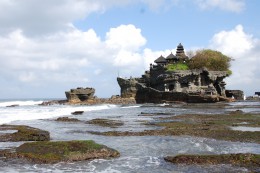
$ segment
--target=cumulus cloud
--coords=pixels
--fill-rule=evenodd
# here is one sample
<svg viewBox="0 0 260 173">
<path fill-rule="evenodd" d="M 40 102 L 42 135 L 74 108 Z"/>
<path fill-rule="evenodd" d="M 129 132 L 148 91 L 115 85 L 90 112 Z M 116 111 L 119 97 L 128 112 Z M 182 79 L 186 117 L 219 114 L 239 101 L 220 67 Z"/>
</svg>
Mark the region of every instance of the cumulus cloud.
<svg viewBox="0 0 260 173">
<path fill-rule="evenodd" d="M 245 7 L 245 3 L 244 0 L 197 0 L 196 2 L 199 6 L 200 8 L 205 10 L 214 8 L 218 8 L 222 10 L 234 12 L 239 12 L 243 11 Z"/>
<path fill-rule="evenodd" d="M 38 38 L 26 36 L 20 28 L 11 32 L 6 36 L 0 36 L 0 59 L 2 63 L 0 65 L 1 78 L 15 81 L 21 85 L 32 86 L 46 86 L 53 87 L 50 85 L 57 86 L 61 85 L 73 87 L 90 85 L 95 84 L 101 90 L 103 83 L 101 79 L 104 78 L 116 81 L 117 71 L 124 75 L 129 76 L 133 70 L 135 74 L 140 75 L 138 68 L 142 69 L 143 61 L 141 54 L 140 48 L 146 43 L 146 39 L 142 35 L 140 29 L 132 25 L 122 25 L 111 29 L 107 32 L 107 36 L 105 40 L 101 40 L 94 30 L 90 29 L 86 31 L 81 31 L 76 28 L 69 31 L 61 31 Z M 6 88 L 9 86 L 2 85 L 1 88 Z"/>
<path fill-rule="evenodd" d="M 107 32 L 106 37 L 106 42 L 107 46 L 113 49 L 122 49 L 131 51 L 135 51 L 137 50 L 146 43 L 146 39 L 141 35 L 141 29 L 136 28 L 134 25 L 122 25 L 116 28 L 111 28 L 109 32 Z"/>
<path fill-rule="evenodd" d="M 143 49 L 146 43 L 146 39 L 142 34 L 140 29 L 133 25 L 122 25 L 114 27 L 107 31 L 104 41 L 92 28 L 84 31 L 74 27 L 73 22 L 84 19 L 91 13 L 103 13 L 107 10 L 116 6 L 122 7 L 130 4 L 141 3 L 148 5 L 150 9 L 155 10 L 159 8 L 170 7 L 184 1 L 176 0 L 111 0 L 47 0 L 43 1 L 27 0 L 20 1 L 12 0 L 4 0 L 0 2 L 0 22 L 1 26 L 0 31 L 0 93 L 3 98 L 14 97 L 37 97 L 64 96 L 64 91 L 73 87 L 83 86 L 91 86 L 96 88 L 98 96 L 109 96 L 112 94 L 118 94 L 119 90 L 115 79 L 117 75 L 126 76 L 140 76 L 143 72 L 149 68 L 149 64 L 161 55 L 166 56 L 173 50 L 155 51 L 147 48 Z M 258 48 L 255 46 L 250 46 L 253 37 L 243 32 L 243 28 L 238 28 L 234 30 L 236 36 L 240 31 L 241 42 L 243 42 L 247 48 L 244 52 L 251 52 L 251 54 L 241 53 L 252 57 L 257 56 L 253 53 Z M 223 40 L 220 32 L 213 40 L 212 45 L 220 49 L 224 49 L 220 44 Z M 219 2 L 211 5 L 210 1 L 205 1 L 205 4 L 226 10 L 227 9 L 219 7 L 224 3 Z M 222 35 L 229 36 L 229 40 L 232 40 L 230 31 L 223 31 Z M 227 3 L 243 2 L 232 0 Z M 231 44 L 227 39 L 226 44 Z M 236 4 L 234 8 L 238 8 Z"/>
<path fill-rule="evenodd" d="M 231 69 L 233 72 L 232 76 L 227 79 L 227 84 L 228 82 L 227 88 L 232 89 L 239 89 L 244 90 L 247 95 L 253 95 L 255 91 L 259 90 L 258 86 L 260 86 L 260 74 L 258 69 L 258 65 L 260 54 L 260 40 L 252 35 L 245 32 L 242 25 L 237 25 L 234 29 L 227 31 L 221 31 L 213 36 L 211 41 L 210 48 L 218 50 L 231 57 L 235 60 L 231 64 Z"/>
</svg>

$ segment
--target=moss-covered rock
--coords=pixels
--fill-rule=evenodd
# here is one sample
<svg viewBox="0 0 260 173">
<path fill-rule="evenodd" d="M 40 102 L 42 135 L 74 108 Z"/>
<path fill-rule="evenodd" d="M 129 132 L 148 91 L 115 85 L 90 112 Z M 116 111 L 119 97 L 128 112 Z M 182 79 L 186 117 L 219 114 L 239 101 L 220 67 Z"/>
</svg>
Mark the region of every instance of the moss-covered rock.
<svg viewBox="0 0 260 173">
<path fill-rule="evenodd" d="M 50 139 L 50 135 L 48 131 L 43 130 L 27 126 L 19 125 L 1 125 L 0 127 L 0 131 L 4 132 L 4 134 L 0 135 L 0 140 L 1 142 L 14 141 L 12 142 L 21 141 L 49 141 Z M 11 131 L 15 131 L 11 133 L 8 132 Z"/>
<path fill-rule="evenodd" d="M 212 155 L 188 155 L 168 156 L 164 158 L 164 159 L 169 162 L 176 164 L 193 164 L 206 165 L 227 164 L 231 164 L 236 166 L 240 166 L 249 168 L 251 170 L 256 170 L 253 168 L 258 168 L 259 170 L 260 164 L 260 155 L 258 154 L 242 153 L 244 154 L 241 153 L 237 154 L 232 154 Z"/>
<path fill-rule="evenodd" d="M 84 141 L 50 141 L 25 143 L 18 147 L 17 147 L 15 153 L 7 150 L 0 152 L 0 156 L 8 158 L 20 158 L 28 160 L 34 163 L 55 163 L 64 161 L 67 162 L 96 159 L 102 159 L 115 157 L 119 157 L 120 153 L 113 149 L 106 147 L 108 146 L 98 144 L 91 140 Z"/>
<path fill-rule="evenodd" d="M 111 127 L 113 128 L 124 125 L 124 124 L 122 121 L 118 120 L 112 120 L 108 119 L 96 118 L 98 119 L 93 119 L 87 122 L 88 124 L 92 124 L 104 127 Z"/>
<path fill-rule="evenodd" d="M 60 117 L 56 119 L 56 121 L 65 122 L 78 122 L 81 121 L 76 118 L 62 117 Z"/>
<path fill-rule="evenodd" d="M 260 143 L 260 131 L 240 131 L 232 130 L 231 126 L 241 126 L 246 123 L 246 127 L 260 127 L 260 114 L 247 114 L 237 111 L 236 113 L 211 115 L 193 115 L 195 114 L 187 115 L 183 115 L 163 117 L 157 118 L 155 122 L 151 124 L 154 125 L 159 126 L 163 129 L 153 130 L 147 130 L 140 132 L 123 132 L 117 131 L 99 132 L 89 131 L 87 132 L 96 135 L 115 136 L 136 136 L 159 135 L 184 135 L 211 138 L 222 140 L 233 141 L 247 142 Z"/>
</svg>

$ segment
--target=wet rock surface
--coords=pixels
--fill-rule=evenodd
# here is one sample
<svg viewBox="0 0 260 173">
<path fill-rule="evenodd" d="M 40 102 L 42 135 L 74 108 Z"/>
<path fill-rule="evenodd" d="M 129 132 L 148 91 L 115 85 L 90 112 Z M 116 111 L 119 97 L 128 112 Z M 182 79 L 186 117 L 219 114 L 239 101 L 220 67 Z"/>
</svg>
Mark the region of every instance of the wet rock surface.
<svg viewBox="0 0 260 173">
<path fill-rule="evenodd" d="M 49 141 L 39 142 L 25 143 L 18 147 L 12 150 L 4 150 L 0 151 L 0 156 L 9 159 L 24 159 L 29 161 L 33 163 L 46 164 L 51 164 L 61 162 L 70 162 L 86 160 L 111 158 L 120 156 L 119 152 L 113 149 L 106 147 L 108 146 L 98 144 L 91 140 L 84 141 Z"/>
<path fill-rule="evenodd" d="M 174 164 L 190 164 L 188 165 L 195 164 L 204 165 L 229 164 L 248 168 L 251 172 L 256 172 L 260 171 L 260 155 L 258 154 L 244 153 L 239 153 L 237 154 L 232 154 L 212 155 L 186 155 L 170 156 L 164 157 L 165 161 L 170 162 Z"/>
<path fill-rule="evenodd" d="M 94 98 L 82 101 L 78 100 L 71 101 L 69 100 L 60 100 L 46 101 L 38 105 L 42 106 L 59 105 L 90 105 L 107 104 L 125 105 L 127 105 L 136 104 L 136 100 L 133 98 L 126 98 L 116 97 L 112 96 L 111 98 Z"/>
<path fill-rule="evenodd" d="M 116 128 L 116 127 L 124 125 L 124 123 L 122 121 L 118 120 L 105 119 L 101 118 L 96 118 L 98 119 L 93 119 L 87 122 L 88 124 L 92 124 L 104 127 L 109 127 Z"/>
<path fill-rule="evenodd" d="M 0 136 L 0 142 L 6 142 L 13 141 L 11 142 L 24 141 L 49 141 L 50 139 L 50 135 L 48 131 L 43 130 L 27 126 L 19 125 L 2 125 L 0 126 L 0 130 L 2 133 Z M 14 132 L 10 133 L 9 132 L 10 130 Z"/>
<path fill-rule="evenodd" d="M 56 121 L 65 122 L 78 122 L 81 120 L 74 118 L 64 117 L 60 117 L 56 119 Z"/>
<path fill-rule="evenodd" d="M 84 113 L 84 111 L 75 111 L 70 114 L 74 115 L 80 115 Z"/>
<path fill-rule="evenodd" d="M 162 117 L 157 118 L 157 122 L 153 122 L 152 124 L 163 128 L 158 130 L 147 130 L 139 132 L 132 132 L 128 131 L 124 132 L 120 131 L 113 131 L 101 132 L 89 131 L 87 132 L 96 135 L 115 136 L 147 136 L 172 135 L 176 136 L 184 135 L 211 138 L 222 140 L 233 141 L 247 142 L 260 143 L 260 131 L 236 131 L 231 129 L 230 127 L 240 125 L 246 122 L 246 126 L 253 127 L 260 127 L 260 114 L 246 114 L 239 111 L 235 111 L 228 114 L 221 114 L 211 115 L 213 114 L 205 115 L 199 115 L 195 114 L 174 116 Z M 148 115 L 152 116 L 150 117 L 156 118 L 155 115 L 160 116 L 160 114 L 154 113 Z"/>
</svg>

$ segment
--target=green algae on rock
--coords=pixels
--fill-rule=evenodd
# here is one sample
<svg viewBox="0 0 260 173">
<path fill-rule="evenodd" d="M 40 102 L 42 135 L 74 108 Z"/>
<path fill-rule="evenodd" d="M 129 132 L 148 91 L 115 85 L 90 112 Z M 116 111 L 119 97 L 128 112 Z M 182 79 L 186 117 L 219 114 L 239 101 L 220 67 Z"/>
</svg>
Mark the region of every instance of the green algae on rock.
<svg viewBox="0 0 260 173">
<path fill-rule="evenodd" d="M 6 142 L 13 141 L 11 142 L 22 141 L 49 141 L 50 139 L 50 135 L 48 131 L 43 130 L 27 126 L 21 125 L 1 125 L 0 127 L 0 131 L 4 132 L 8 132 L 0 136 L 0 141 L 2 142 Z M 10 130 L 15 132 L 12 133 L 8 133 Z"/>
<path fill-rule="evenodd" d="M 56 121 L 65 122 L 79 122 L 80 120 L 76 118 L 62 117 L 60 117 L 56 119 Z"/>
<path fill-rule="evenodd" d="M 25 143 L 20 146 L 16 148 L 16 152 L 12 152 L 7 150 L 0 152 L 0 156 L 8 158 L 22 158 L 32 162 L 33 163 L 41 163 L 39 164 L 45 163 L 50 164 L 48 163 L 69 162 L 87 160 L 98 159 L 102 159 L 115 157 L 119 157 L 120 153 L 113 149 L 106 147 L 108 146 L 98 144 L 91 140 L 80 141 L 74 140 L 76 141 L 51 141 L 37 142 Z"/>
<path fill-rule="evenodd" d="M 130 132 L 112 131 L 102 132 L 89 131 L 87 132 L 96 135 L 115 136 L 149 136 L 170 135 L 177 136 L 184 135 L 202 137 L 211 138 L 221 140 L 247 142 L 260 143 L 260 131 L 238 131 L 232 130 L 231 126 L 236 126 L 246 122 L 246 126 L 253 127 L 260 127 L 260 114 L 249 114 L 241 113 L 240 114 L 238 110 L 236 113 L 224 114 L 220 114 L 212 115 L 214 114 L 200 115 L 193 114 L 187 115 L 180 115 L 176 116 L 162 117 L 152 124 L 157 126 L 162 127 L 162 129 L 154 130 L 147 130 L 139 132 Z"/>
<path fill-rule="evenodd" d="M 93 119 L 87 122 L 87 123 L 96 125 L 104 127 L 111 127 L 113 128 L 124 125 L 125 124 L 121 121 L 117 120 L 113 120 L 100 118 L 95 118 L 97 119 Z"/>
<path fill-rule="evenodd" d="M 231 154 L 211 155 L 184 155 L 172 156 L 168 156 L 164 158 L 166 162 L 167 161 L 176 164 L 190 164 L 207 165 L 226 164 L 232 164 L 230 165 L 240 166 L 248 168 L 253 171 L 257 168 L 259 172 L 260 162 L 260 155 L 258 154 L 244 153 L 239 153 L 237 154 Z"/>
</svg>

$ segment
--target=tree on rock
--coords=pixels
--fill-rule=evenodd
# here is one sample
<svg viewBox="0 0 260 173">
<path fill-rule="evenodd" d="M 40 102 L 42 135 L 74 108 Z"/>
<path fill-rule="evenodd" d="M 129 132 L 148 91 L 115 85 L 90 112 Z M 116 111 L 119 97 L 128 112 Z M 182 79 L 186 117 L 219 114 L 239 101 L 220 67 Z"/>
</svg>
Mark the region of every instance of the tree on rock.
<svg viewBox="0 0 260 173">
<path fill-rule="evenodd" d="M 208 49 L 204 49 L 206 50 L 198 50 L 195 55 L 191 58 L 188 64 L 189 68 L 192 69 L 198 69 L 206 67 L 208 70 L 215 71 L 229 71 L 230 74 L 232 72 L 229 70 L 231 58 L 221 53 L 221 52 Z"/>
</svg>

